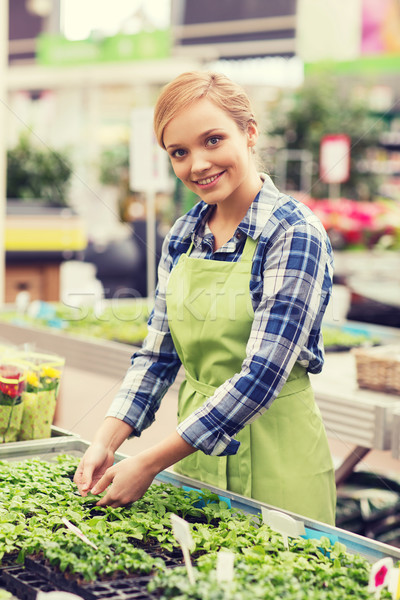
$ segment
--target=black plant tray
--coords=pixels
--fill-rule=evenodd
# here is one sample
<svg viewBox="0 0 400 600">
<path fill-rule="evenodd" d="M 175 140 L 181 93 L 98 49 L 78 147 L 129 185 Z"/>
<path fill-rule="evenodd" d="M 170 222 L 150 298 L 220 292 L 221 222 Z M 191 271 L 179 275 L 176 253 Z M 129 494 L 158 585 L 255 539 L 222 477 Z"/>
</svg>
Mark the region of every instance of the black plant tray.
<svg viewBox="0 0 400 600">
<path fill-rule="evenodd" d="M 119 575 L 116 579 L 91 582 L 85 582 L 67 578 L 56 567 L 48 566 L 43 558 L 35 557 L 26 557 L 24 565 L 15 565 L 16 556 L 10 556 L 9 560 L 3 561 L 0 570 L 0 583 L 9 591 L 21 600 L 36 600 L 37 592 L 66 591 L 75 594 L 87 600 L 156 600 L 157 596 L 150 594 L 147 590 L 147 585 L 152 575 Z M 152 556 L 162 558 L 168 568 L 173 568 L 184 564 L 181 550 L 177 548 L 170 552 L 164 550 L 155 543 L 150 548 L 146 546 L 146 552 Z"/>
<path fill-rule="evenodd" d="M 26 569 L 44 579 L 52 582 L 60 589 L 80 596 L 86 600 L 100 600 L 104 599 L 111 600 L 152 600 L 156 597 L 152 595 L 147 591 L 147 585 L 151 578 L 151 575 L 122 576 L 113 580 L 106 580 L 91 582 L 79 582 L 73 579 L 69 579 L 62 574 L 58 569 L 46 565 L 44 560 L 34 559 L 27 557 L 25 563 Z"/>
<path fill-rule="evenodd" d="M 21 565 L 16 566 L 10 566 L 2 568 L 1 577 L 1 582 L 8 591 L 22 600 L 35 600 L 38 592 L 45 592 L 58 591 L 62 588 L 57 587 L 46 578 L 39 575 Z"/>
<path fill-rule="evenodd" d="M 184 561 L 182 551 L 180 547 L 175 547 L 170 551 L 165 550 L 156 542 L 152 544 L 136 542 L 137 547 L 143 549 L 149 555 L 154 558 L 162 558 L 167 568 L 174 568 L 180 566 L 184 566 Z"/>
</svg>

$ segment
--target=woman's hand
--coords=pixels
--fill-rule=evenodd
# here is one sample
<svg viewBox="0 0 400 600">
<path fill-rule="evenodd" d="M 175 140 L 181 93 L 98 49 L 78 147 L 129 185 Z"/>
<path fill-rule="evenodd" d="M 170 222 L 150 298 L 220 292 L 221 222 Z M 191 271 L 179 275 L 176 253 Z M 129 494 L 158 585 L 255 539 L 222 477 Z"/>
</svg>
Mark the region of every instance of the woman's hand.
<svg viewBox="0 0 400 600">
<path fill-rule="evenodd" d="M 112 466 L 114 461 L 114 453 L 103 444 L 100 442 L 94 442 L 87 450 L 80 462 L 74 476 L 74 481 L 77 485 L 79 493 L 83 496 L 86 496 L 88 492 L 92 490 L 93 486 L 100 480 L 108 468 Z"/>
<path fill-rule="evenodd" d="M 137 456 L 126 458 L 108 469 L 92 489 L 92 494 L 100 494 L 109 486 L 107 493 L 97 502 L 98 506 L 108 505 L 112 507 L 117 507 L 131 503 L 142 497 L 152 482 L 157 472 L 152 470 L 142 454 L 137 455 Z"/>
<path fill-rule="evenodd" d="M 100 494 L 110 486 L 105 495 L 97 502 L 98 506 L 108 505 L 113 507 L 117 507 L 134 502 L 143 496 L 157 474 L 181 459 L 197 451 L 179 436 L 176 431 L 163 441 L 133 457 L 126 458 L 107 469 L 90 491 L 94 494 Z"/>
<path fill-rule="evenodd" d="M 74 481 L 77 485 L 79 493 L 85 497 L 89 491 L 92 491 L 93 486 L 101 479 L 109 467 L 113 465 L 115 451 L 118 449 L 122 442 L 126 440 L 132 432 L 133 428 L 126 423 L 114 417 L 107 417 L 99 429 L 91 445 L 86 451 L 78 466 L 74 477 Z"/>
</svg>

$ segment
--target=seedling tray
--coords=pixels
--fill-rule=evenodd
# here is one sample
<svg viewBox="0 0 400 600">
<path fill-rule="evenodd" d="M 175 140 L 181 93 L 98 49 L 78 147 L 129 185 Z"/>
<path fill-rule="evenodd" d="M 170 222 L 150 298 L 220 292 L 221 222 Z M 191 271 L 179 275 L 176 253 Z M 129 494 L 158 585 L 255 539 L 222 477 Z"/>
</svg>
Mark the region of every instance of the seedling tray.
<svg viewBox="0 0 400 600">
<path fill-rule="evenodd" d="M 61 436 L 47 439 L 22 442 L 18 442 L 0 445 L 0 460 L 22 460 L 37 457 L 53 462 L 59 454 L 69 454 L 73 456 L 81 457 L 89 446 L 89 442 L 78 437 L 70 436 Z M 347 546 L 348 551 L 362 556 L 373 562 L 387 556 L 392 557 L 395 561 L 400 560 L 400 549 L 364 537 L 345 530 L 312 520 L 296 514 L 288 513 L 295 518 L 303 520 L 308 536 L 317 538 L 324 536 L 335 539 Z M 232 508 L 251 514 L 260 514 L 261 507 L 276 508 L 228 491 L 213 487 L 193 479 L 177 474 L 169 470 L 161 472 L 154 481 L 172 484 L 178 487 L 184 486 L 195 489 L 207 488 L 231 503 Z M 127 456 L 119 452 L 114 456 L 118 462 Z"/>
<path fill-rule="evenodd" d="M 38 592 L 47 592 L 58 591 L 61 589 L 44 577 L 22 566 L 10 566 L 2 569 L 0 576 L 0 583 L 4 585 L 8 591 L 22 600 L 35 600 Z"/>
<path fill-rule="evenodd" d="M 7 589 L 21 600 L 36 600 L 37 592 L 66 591 L 78 595 L 86 600 L 152 600 L 156 597 L 147 592 L 146 588 L 149 578 L 124 579 L 107 583 L 103 582 L 93 583 L 82 586 L 67 584 L 65 579 L 60 586 L 57 582 L 51 583 L 48 578 L 44 576 L 35 569 L 26 566 L 8 567 L 3 572 L 3 583 Z"/>
<path fill-rule="evenodd" d="M 78 582 L 72 579 L 69 579 L 55 569 L 46 565 L 40 560 L 27 558 L 25 562 L 26 573 L 33 577 L 38 577 L 42 581 L 52 582 L 56 585 L 58 589 L 72 593 L 80 596 L 86 600 L 101 600 L 105 599 L 126 600 L 151 600 L 156 597 L 147 592 L 146 587 L 152 576 L 127 576 L 108 581 L 84 582 Z"/>
<path fill-rule="evenodd" d="M 36 557 L 27 557 L 25 560 L 25 567 L 47 579 L 56 582 L 59 587 L 64 590 L 79 594 L 79 590 L 88 589 L 90 590 L 94 584 L 90 584 L 83 582 L 78 582 L 72 579 L 67 579 L 57 568 L 47 565 L 43 559 Z M 136 575 L 121 575 L 116 576 L 116 580 L 98 582 L 99 585 L 113 585 L 118 583 L 119 587 L 134 585 L 134 587 L 141 586 L 149 581 L 152 576 Z M 146 553 L 155 557 L 162 557 L 165 563 L 166 567 L 171 568 L 184 565 L 182 553 L 178 548 L 176 553 L 171 554 L 145 547 Z M 94 596 L 90 594 L 83 596 L 89 600 L 93 600 L 99 597 L 98 595 Z"/>
<path fill-rule="evenodd" d="M 43 559 L 27 557 L 24 565 L 9 564 L 0 568 L 0 583 L 9 591 L 21 600 L 36 600 L 36 596 L 39 591 L 47 592 L 60 590 L 72 593 L 88 600 L 152 600 L 157 598 L 146 590 L 152 575 L 146 576 L 141 575 L 133 576 L 120 576 L 113 580 L 90 582 L 79 582 L 65 576 L 55 568 L 47 565 Z M 167 567 L 171 568 L 184 565 L 180 549 L 170 555 L 156 548 L 151 550 L 146 548 L 148 554 L 156 556 L 162 556 Z"/>
</svg>

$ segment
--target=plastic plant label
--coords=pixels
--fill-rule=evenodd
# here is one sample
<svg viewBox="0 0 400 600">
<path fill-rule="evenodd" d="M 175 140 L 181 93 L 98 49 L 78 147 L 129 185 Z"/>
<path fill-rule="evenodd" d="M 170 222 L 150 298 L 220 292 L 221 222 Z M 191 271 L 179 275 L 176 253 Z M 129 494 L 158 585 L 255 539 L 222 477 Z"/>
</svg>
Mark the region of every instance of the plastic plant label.
<svg viewBox="0 0 400 600">
<path fill-rule="evenodd" d="M 376 599 L 380 597 L 381 591 L 384 587 L 389 585 L 390 573 L 393 568 L 393 560 L 389 556 L 378 561 L 372 565 L 370 574 L 369 578 L 368 591 L 375 594 Z"/>
<path fill-rule="evenodd" d="M 375 592 L 375 597 L 380 599 L 381 592 L 384 587 L 387 587 L 389 592 L 391 595 L 393 600 L 399 600 L 400 596 L 400 570 L 398 567 L 394 567 L 392 558 L 386 557 L 373 564 L 371 569 L 368 587 L 368 591 L 372 593 Z"/>
<path fill-rule="evenodd" d="M 61 591 L 57 591 L 47 592 L 39 591 L 36 596 L 36 600 L 81 600 L 81 596 L 69 592 Z"/>
<path fill-rule="evenodd" d="M 76 536 L 80 538 L 83 542 L 97 550 L 98 550 L 98 547 L 85 536 L 81 530 L 64 517 L 63 516 L 62 520 L 66 527 L 72 531 Z"/>
<path fill-rule="evenodd" d="M 218 583 L 228 582 L 232 582 L 234 577 L 234 553 L 226 550 L 220 550 L 217 555 L 216 574 Z"/>
<path fill-rule="evenodd" d="M 180 545 L 183 553 L 184 560 L 188 575 L 189 583 L 194 584 L 195 582 L 195 578 L 190 556 L 190 551 L 193 551 L 195 547 L 194 540 L 193 540 L 188 522 L 174 514 L 170 515 L 171 520 L 173 535 Z"/>
<path fill-rule="evenodd" d="M 389 591 L 392 595 L 392 599 L 395 600 L 399 600 L 400 596 L 400 568 L 392 568 L 390 571 L 389 576 L 388 589 Z"/>
<path fill-rule="evenodd" d="M 305 534 L 304 522 L 296 520 L 292 517 L 282 512 L 274 510 L 271 510 L 261 507 L 263 522 L 276 532 L 282 535 L 285 548 L 289 549 L 288 537 L 298 537 Z"/>
</svg>

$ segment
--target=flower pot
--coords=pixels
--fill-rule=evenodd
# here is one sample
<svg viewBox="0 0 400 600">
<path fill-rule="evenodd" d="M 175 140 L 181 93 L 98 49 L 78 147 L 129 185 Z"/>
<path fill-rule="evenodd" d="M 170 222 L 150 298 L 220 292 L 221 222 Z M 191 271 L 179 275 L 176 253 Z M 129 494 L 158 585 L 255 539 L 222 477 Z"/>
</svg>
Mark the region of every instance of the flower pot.
<svg viewBox="0 0 400 600">
<path fill-rule="evenodd" d="M 56 405 L 56 390 L 52 390 L 35 392 L 24 392 L 22 395 L 23 413 L 18 436 L 18 441 L 37 439 L 41 439 L 51 437 L 51 428 L 54 416 Z"/>
<path fill-rule="evenodd" d="M 56 405 L 56 390 L 52 390 L 33 392 L 24 392 L 22 395 L 23 413 L 18 436 L 18 441 L 47 438 L 51 437 L 51 428 L 54 416 Z"/>
<path fill-rule="evenodd" d="M 13 404 L 0 404 L 0 443 L 5 443 L 17 441 L 18 433 L 20 428 L 23 412 L 23 405 L 20 398 L 16 398 Z"/>
</svg>

